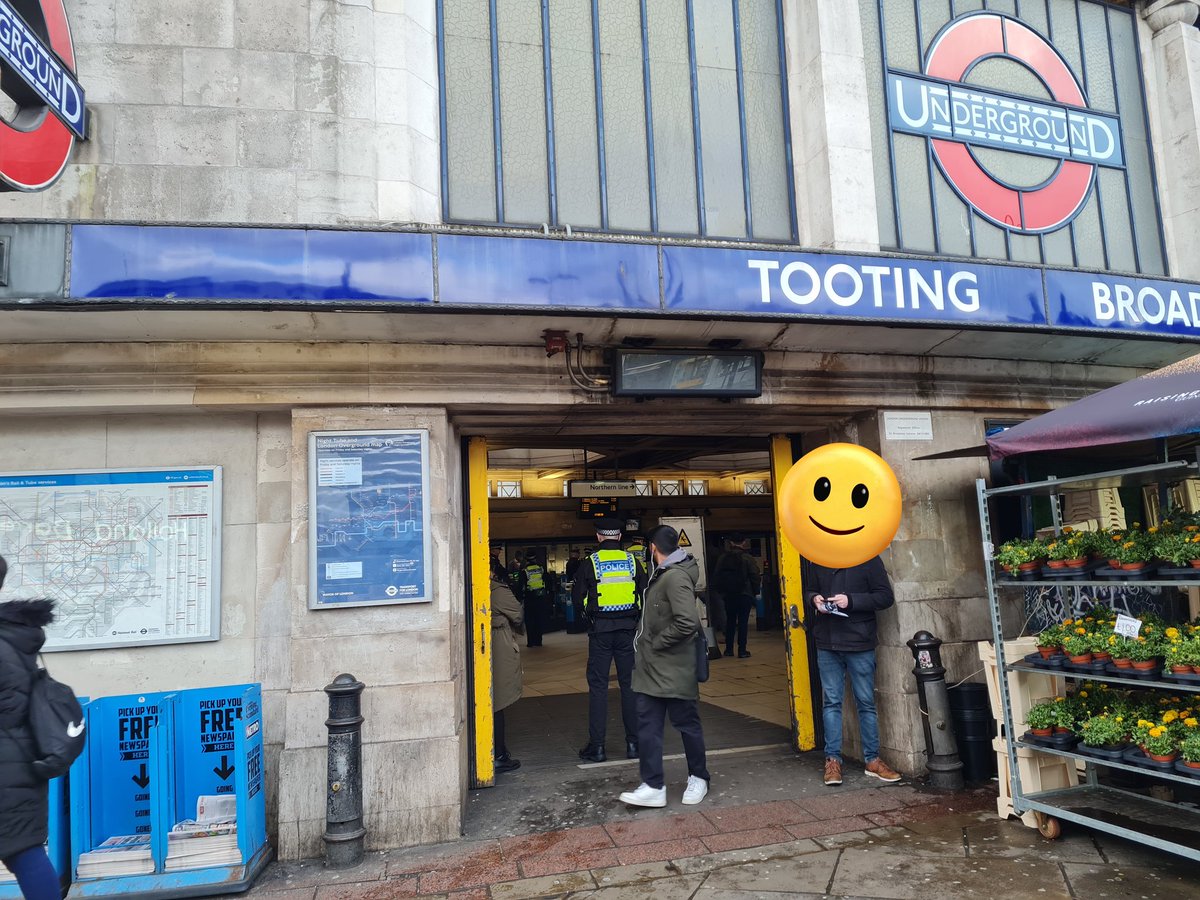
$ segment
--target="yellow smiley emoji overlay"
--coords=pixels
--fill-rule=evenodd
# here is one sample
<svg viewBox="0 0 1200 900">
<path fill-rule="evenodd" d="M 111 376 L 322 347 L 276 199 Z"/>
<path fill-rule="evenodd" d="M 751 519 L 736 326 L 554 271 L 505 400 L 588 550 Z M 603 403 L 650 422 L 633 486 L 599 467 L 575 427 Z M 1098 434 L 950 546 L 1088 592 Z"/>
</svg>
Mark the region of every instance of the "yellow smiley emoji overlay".
<svg viewBox="0 0 1200 900">
<path fill-rule="evenodd" d="M 779 489 L 779 506 L 782 531 L 802 556 L 820 565 L 832 568 L 848 568 L 868 561 L 886 549 L 898 530 L 902 509 L 900 485 L 893 471 L 877 454 L 857 445 L 836 443 L 820 447 L 798 460 L 784 478 Z"/>
</svg>

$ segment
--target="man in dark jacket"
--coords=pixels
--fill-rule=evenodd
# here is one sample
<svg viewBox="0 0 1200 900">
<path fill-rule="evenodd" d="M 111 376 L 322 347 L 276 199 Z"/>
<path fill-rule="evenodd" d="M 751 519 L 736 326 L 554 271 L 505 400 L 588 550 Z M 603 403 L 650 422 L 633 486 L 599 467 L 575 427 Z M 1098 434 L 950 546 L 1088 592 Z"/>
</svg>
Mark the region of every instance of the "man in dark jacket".
<svg viewBox="0 0 1200 900">
<path fill-rule="evenodd" d="M 646 582 L 646 571 L 635 555 L 621 548 L 621 524 L 614 520 L 598 520 L 596 527 L 597 550 L 581 563 L 576 572 L 571 596 L 576 606 L 582 605 L 589 624 L 589 641 L 586 674 L 589 687 L 589 737 L 587 745 L 579 751 L 580 759 L 601 763 L 607 760 L 605 744 L 610 670 L 615 659 L 621 696 L 622 716 L 625 730 L 627 759 L 638 759 L 636 702 L 631 683 L 634 661 L 634 635 L 638 624 Z"/>
<path fill-rule="evenodd" d="M 707 793 L 710 776 L 706 766 L 705 744 L 699 714 L 699 688 L 696 669 L 696 638 L 701 626 L 695 591 L 699 570 L 696 560 L 678 545 L 678 532 L 668 526 L 661 526 L 651 535 L 651 549 L 655 567 L 646 588 L 642 620 L 635 640 L 636 658 L 632 684 L 637 696 L 641 784 L 634 790 L 620 794 L 620 802 L 639 807 L 665 807 L 666 799 L 662 753 L 664 716 L 669 716 L 673 726 L 680 732 L 690 775 L 681 802 L 690 805 L 701 803 Z"/>
<path fill-rule="evenodd" d="M 35 744 L 28 724 L 31 676 L 36 666 L 36 657 L 45 640 L 44 629 L 53 619 L 53 602 L 46 600 L 0 602 L 0 860 L 15 876 L 26 900 L 57 900 L 60 896 L 59 880 L 44 849 L 48 833 L 48 782 L 35 775 L 32 764 L 37 757 Z M 6 562 L 0 556 L 0 587 L 7 572 Z"/>
<path fill-rule="evenodd" d="M 883 561 L 878 556 L 865 563 L 846 569 L 832 569 L 814 564 L 809 565 L 805 594 L 809 612 L 809 628 L 817 647 L 818 666 L 823 694 L 822 718 L 825 741 L 825 785 L 841 785 L 842 711 L 846 676 L 848 672 L 858 712 L 866 775 L 891 783 L 902 777 L 879 758 L 879 729 L 874 697 L 877 634 L 876 613 L 893 606 L 894 596 Z"/>
<path fill-rule="evenodd" d="M 747 648 L 749 615 L 761 585 L 761 572 L 757 563 L 748 553 L 749 541 L 739 536 L 729 538 L 728 549 L 718 558 L 710 579 L 713 588 L 722 598 L 726 615 L 726 648 L 723 656 L 732 657 L 736 633 L 739 659 L 752 656 Z"/>
</svg>

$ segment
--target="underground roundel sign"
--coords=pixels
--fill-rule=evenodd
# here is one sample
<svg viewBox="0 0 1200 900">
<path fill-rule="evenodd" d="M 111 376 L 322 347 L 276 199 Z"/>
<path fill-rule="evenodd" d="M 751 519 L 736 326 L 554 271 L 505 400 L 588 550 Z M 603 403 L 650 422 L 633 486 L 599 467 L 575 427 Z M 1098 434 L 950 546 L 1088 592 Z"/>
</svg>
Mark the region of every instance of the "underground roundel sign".
<svg viewBox="0 0 1200 900">
<path fill-rule="evenodd" d="M 75 76 L 76 63 L 72 39 L 63 0 L 0 0 L 0 90 L 16 104 L 16 112 L 6 119 L 0 119 L 0 190 L 37 191 L 49 187 L 61 174 L 69 159 L 76 138 L 86 137 L 86 112 L 84 93 Z"/>
<path fill-rule="evenodd" d="M 960 16 L 946 25 L 931 43 L 920 74 L 890 70 L 887 77 L 889 122 L 893 130 L 926 137 L 933 156 L 950 185 L 969 206 L 993 223 L 1015 232 L 1036 234 L 1054 231 L 1068 224 L 1083 207 L 1092 191 L 1098 166 L 1124 168 L 1119 118 L 1090 111 L 1083 88 L 1063 56 L 1039 33 L 1018 19 L 990 11 Z M 978 159 L 977 148 L 988 148 L 1059 160 L 1052 175 L 1040 184 L 1025 186 L 1009 184 L 988 170 Z M 976 64 L 999 58 L 1011 61 L 1033 73 L 1045 87 L 1050 99 L 1005 93 L 968 83 Z"/>
</svg>

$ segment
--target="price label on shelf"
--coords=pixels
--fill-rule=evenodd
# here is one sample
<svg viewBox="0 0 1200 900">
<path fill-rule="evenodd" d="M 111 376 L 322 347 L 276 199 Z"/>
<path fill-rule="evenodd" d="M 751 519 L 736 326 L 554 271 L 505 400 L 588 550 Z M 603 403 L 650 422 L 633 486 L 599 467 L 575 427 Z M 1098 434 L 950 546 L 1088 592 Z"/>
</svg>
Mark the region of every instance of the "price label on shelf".
<svg viewBox="0 0 1200 900">
<path fill-rule="evenodd" d="M 1142 623 L 1141 620 L 1121 614 L 1118 614 L 1114 627 L 1114 633 L 1118 635 L 1130 638 L 1135 638 L 1139 636 Z"/>
</svg>

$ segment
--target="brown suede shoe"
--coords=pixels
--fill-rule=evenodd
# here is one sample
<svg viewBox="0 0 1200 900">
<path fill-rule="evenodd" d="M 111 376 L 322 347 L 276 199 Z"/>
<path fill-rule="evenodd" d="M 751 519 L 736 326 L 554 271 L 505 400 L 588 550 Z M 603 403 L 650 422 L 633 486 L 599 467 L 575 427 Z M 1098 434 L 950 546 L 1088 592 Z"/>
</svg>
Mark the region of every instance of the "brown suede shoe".
<svg viewBox="0 0 1200 900">
<path fill-rule="evenodd" d="M 825 762 L 824 779 L 825 785 L 830 786 L 842 785 L 841 763 L 837 759 L 827 758 Z"/>
<path fill-rule="evenodd" d="M 877 758 L 866 764 L 865 769 L 866 775 L 875 777 L 887 783 L 894 783 L 899 781 L 903 778 L 900 774 L 890 768 L 882 759 Z"/>
</svg>

